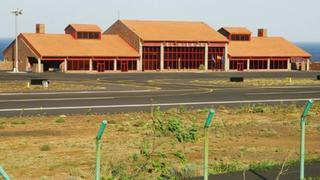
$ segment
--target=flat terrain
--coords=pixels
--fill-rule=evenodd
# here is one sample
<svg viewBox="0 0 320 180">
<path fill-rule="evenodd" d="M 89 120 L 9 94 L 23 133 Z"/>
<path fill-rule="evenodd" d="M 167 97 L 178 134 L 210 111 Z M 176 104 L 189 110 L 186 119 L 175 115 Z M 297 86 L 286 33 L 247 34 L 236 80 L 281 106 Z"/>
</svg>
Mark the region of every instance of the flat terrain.
<svg viewBox="0 0 320 180">
<path fill-rule="evenodd" d="M 170 178 L 174 177 L 183 178 L 201 176 L 202 172 L 203 122 L 207 115 L 207 109 L 189 110 L 182 106 L 179 108 L 166 111 L 160 111 L 155 107 L 146 112 L 111 114 L 102 114 L 98 115 L 88 111 L 86 115 L 58 116 L 28 116 L 24 117 L 0 118 L 0 162 L 14 179 L 62 179 L 92 179 L 94 174 L 95 150 L 94 138 L 101 120 L 105 119 L 109 121 L 105 136 L 103 138 L 102 155 L 102 172 L 104 177 L 143 179 Z M 209 170 L 211 174 L 265 169 L 295 164 L 299 154 L 299 118 L 303 108 L 294 104 L 284 105 L 243 105 L 231 108 L 220 107 L 217 111 L 210 132 Z M 307 161 L 317 161 L 320 157 L 320 122 L 319 118 L 320 106 L 317 102 L 309 114 L 306 135 Z"/>
</svg>

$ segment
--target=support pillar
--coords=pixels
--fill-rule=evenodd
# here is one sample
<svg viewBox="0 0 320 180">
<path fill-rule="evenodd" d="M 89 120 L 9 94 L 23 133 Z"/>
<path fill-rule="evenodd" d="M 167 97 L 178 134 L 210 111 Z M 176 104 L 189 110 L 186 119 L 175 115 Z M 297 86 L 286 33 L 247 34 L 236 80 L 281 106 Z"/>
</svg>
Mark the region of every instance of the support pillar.
<svg viewBox="0 0 320 180">
<path fill-rule="evenodd" d="M 114 67 L 113 71 L 117 71 L 117 61 L 118 60 L 114 59 L 114 64 L 113 69 Z"/>
<path fill-rule="evenodd" d="M 205 56 L 204 63 L 205 71 L 209 70 L 208 69 L 208 43 L 206 43 L 205 46 Z"/>
<path fill-rule="evenodd" d="M 138 58 L 136 61 L 137 63 L 136 64 L 137 68 L 136 66 L 137 71 L 140 71 L 139 67 L 140 69 L 140 64 L 139 66 L 140 62 Z"/>
<path fill-rule="evenodd" d="M 93 68 L 93 62 L 91 58 L 89 61 L 89 71 L 92 72 Z"/>
<path fill-rule="evenodd" d="M 289 58 L 287 61 L 287 70 L 291 71 L 290 70 L 292 69 L 291 64 L 291 62 Z"/>
<path fill-rule="evenodd" d="M 247 59 L 247 70 L 250 70 L 250 59 Z"/>
<path fill-rule="evenodd" d="M 41 63 L 41 59 L 40 58 L 36 59 L 38 60 L 38 71 L 37 69 L 38 73 L 40 73 L 42 72 Z"/>
<path fill-rule="evenodd" d="M 67 59 L 64 59 L 64 72 L 67 72 L 68 68 L 67 70 Z"/>
<path fill-rule="evenodd" d="M 270 70 L 270 58 L 268 58 L 267 63 L 267 70 Z"/>
<path fill-rule="evenodd" d="M 307 59 L 306 64 L 306 71 L 309 71 L 310 69 L 310 61 L 311 60 Z"/>
<path fill-rule="evenodd" d="M 142 73 L 143 69 L 143 46 L 140 40 L 139 43 L 139 52 L 140 58 L 139 62 L 140 60 L 139 67 L 140 65 L 139 69 Z"/>
<path fill-rule="evenodd" d="M 163 71 L 164 69 L 164 45 L 165 44 L 161 43 L 160 50 L 160 71 Z"/>
<path fill-rule="evenodd" d="M 225 71 L 229 71 L 230 63 L 229 59 L 228 58 L 228 45 L 226 42 L 224 49 L 224 67 Z"/>
</svg>

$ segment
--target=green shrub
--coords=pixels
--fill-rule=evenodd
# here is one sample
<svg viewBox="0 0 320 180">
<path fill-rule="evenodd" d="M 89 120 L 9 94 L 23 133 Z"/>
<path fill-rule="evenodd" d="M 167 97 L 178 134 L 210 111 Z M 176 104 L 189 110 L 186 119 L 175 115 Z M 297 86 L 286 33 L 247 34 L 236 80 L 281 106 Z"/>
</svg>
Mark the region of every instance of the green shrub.
<svg viewBox="0 0 320 180">
<path fill-rule="evenodd" d="M 180 151 L 178 151 L 174 153 L 174 156 L 178 158 L 180 161 L 184 163 L 185 161 L 186 163 L 186 158 L 184 153 Z"/>
<path fill-rule="evenodd" d="M 55 121 L 57 123 L 64 123 L 65 121 L 66 120 L 62 117 L 58 117 Z"/>
<path fill-rule="evenodd" d="M 204 71 L 205 70 L 205 66 L 202 64 L 200 64 L 198 70 L 200 70 Z"/>
<path fill-rule="evenodd" d="M 51 149 L 51 148 L 48 144 L 44 144 L 46 145 L 42 145 L 40 148 L 40 151 L 50 151 Z"/>
</svg>

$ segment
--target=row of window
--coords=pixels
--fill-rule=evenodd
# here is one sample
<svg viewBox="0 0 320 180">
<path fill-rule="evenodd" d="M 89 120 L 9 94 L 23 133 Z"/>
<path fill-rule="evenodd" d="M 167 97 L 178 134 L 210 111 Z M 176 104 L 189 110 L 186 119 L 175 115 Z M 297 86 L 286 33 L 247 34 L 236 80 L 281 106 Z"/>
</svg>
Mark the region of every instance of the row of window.
<svg viewBox="0 0 320 180">
<path fill-rule="evenodd" d="M 247 60 L 245 59 L 240 59 L 236 60 L 230 60 L 230 69 L 233 70 L 240 70 L 247 69 Z M 287 60 L 279 59 L 278 60 L 274 59 L 272 60 L 270 60 L 270 69 L 287 69 L 288 65 L 288 61 Z M 250 60 L 249 63 L 249 68 L 252 69 L 267 69 L 268 67 L 268 60 Z"/>
<path fill-rule="evenodd" d="M 250 40 L 250 35 L 239 35 L 235 34 L 237 35 L 231 35 L 231 40 L 234 41 L 246 41 Z"/>
<path fill-rule="evenodd" d="M 80 39 L 99 39 L 100 37 L 100 33 L 98 32 L 77 32 L 77 38 Z"/>
</svg>

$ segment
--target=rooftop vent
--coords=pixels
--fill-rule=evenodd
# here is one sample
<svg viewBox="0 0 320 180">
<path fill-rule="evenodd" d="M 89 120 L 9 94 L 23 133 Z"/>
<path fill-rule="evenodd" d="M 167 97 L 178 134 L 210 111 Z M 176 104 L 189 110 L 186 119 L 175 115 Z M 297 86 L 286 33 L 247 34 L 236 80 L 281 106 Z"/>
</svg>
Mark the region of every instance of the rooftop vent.
<svg viewBox="0 0 320 180">
<path fill-rule="evenodd" d="M 45 25 L 43 24 L 36 24 L 36 33 L 43 34 L 45 33 Z"/>
<path fill-rule="evenodd" d="M 268 36 L 267 33 L 267 29 L 261 29 L 263 28 L 259 29 L 258 30 L 258 37 L 267 37 Z"/>
</svg>

